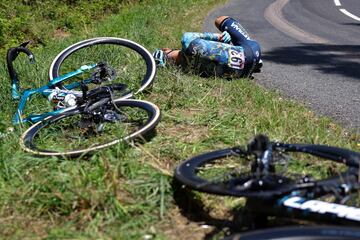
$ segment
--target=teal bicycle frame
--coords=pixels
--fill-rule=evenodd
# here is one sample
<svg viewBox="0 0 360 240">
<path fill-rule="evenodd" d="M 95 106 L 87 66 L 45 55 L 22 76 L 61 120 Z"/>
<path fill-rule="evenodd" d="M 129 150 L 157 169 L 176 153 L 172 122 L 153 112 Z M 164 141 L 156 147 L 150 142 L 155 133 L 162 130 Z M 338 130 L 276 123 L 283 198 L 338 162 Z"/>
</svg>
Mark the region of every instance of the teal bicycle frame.
<svg viewBox="0 0 360 240">
<path fill-rule="evenodd" d="M 99 64 L 94 64 L 90 65 L 85 65 L 81 67 L 75 71 L 65 74 L 54 79 L 48 82 L 48 84 L 39 88 L 25 90 L 22 92 L 19 91 L 18 80 L 13 78 L 11 86 L 12 90 L 12 99 L 20 99 L 16 112 L 12 120 L 13 124 L 28 123 L 26 122 L 35 123 L 40 121 L 49 116 L 53 116 L 75 108 L 77 106 L 73 107 L 63 108 L 56 110 L 40 114 L 33 114 L 24 117 L 23 114 L 25 108 L 28 101 L 32 96 L 36 94 L 40 94 L 47 98 L 51 93 L 58 91 L 56 88 L 56 85 L 85 72 L 94 69 Z M 75 82 L 64 86 L 67 90 L 72 90 L 80 86 L 80 82 Z M 81 82 L 85 83 L 85 84 L 90 83 L 91 79 L 88 79 Z"/>
</svg>

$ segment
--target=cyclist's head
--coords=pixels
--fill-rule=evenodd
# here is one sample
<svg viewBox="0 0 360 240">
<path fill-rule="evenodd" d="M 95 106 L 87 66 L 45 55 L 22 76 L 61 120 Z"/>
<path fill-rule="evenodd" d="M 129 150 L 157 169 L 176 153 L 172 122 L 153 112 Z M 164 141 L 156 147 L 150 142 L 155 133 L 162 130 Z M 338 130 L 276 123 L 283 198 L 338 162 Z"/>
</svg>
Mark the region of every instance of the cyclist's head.
<svg viewBox="0 0 360 240">
<path fill-rule="evenodd" d="M 215 25 L 220 31 L 220 27 L 222 23 L 225 19 L 229 18 L 229 16 L 220 16 L 216 18 L 215 21 Z"/>
<path fill-rule="evenodd" d="M 167 62 L 168 63 L 178 65 L 182 64 L 181 63 L 181 57 L 180 50 L 177 49 L 163 48 L 160 50 L 156 50 L 153 54 L 153 56 L 158 66 L 165 66 Z"/>
<path fill-rule="evenodd" d="M 176 49 L 164 48 L 161 50 L 163 50 L 168 60 L 169 61 L 174 64 L 179 65 L 180 63 L 181 53 L 180 55 L 180 50 Z"/>
</svg>

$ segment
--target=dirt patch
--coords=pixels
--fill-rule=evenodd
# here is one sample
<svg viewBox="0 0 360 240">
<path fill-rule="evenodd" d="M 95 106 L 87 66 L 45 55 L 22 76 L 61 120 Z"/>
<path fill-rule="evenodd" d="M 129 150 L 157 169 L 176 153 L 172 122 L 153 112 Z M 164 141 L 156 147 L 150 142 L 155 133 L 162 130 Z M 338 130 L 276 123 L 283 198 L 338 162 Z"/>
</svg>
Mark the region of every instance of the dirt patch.
<svg viewBox="0 0 360 240">
<path fill-rule="evenodd" d="M 169 136 L 175 137 L 179 139 L 180 141 L 188 143 L 196 142 L 200 140 L 200 139 L 207 138 L 209 137 L 208 132 L 208 128 L 204 126 L 197 126 L 190 124 L 177 124 L 177 125 L 170 127 L 166 128 L 163 133 Z"/>
<path fill-rule="evenodd" d="M 198 108 L 190 108 L 188 109 L 182 109 L 181 114 L 184 118 L 188 119 L 192 119 L 193 118 L 197 115 L 204 112 L 204 109 Z"/>
<path fill-rule="evenodd" d="M 0 218 L 0 233 L 2 237 L 11 236 L 17 235 L 20 239 L 22 235 L 23 236 L 29 236 L 33 235 L 40 238 L 44 238 L 48 235 L 47 230 L 49 228 L 48 224 L 44 221 L 30 217 L 22 216 L 11 216 L 4 218 Z M 19 229 L 23 229 L 23 232 L 19 231 Z"/>
<path fill-rule="evenodd" d="M 165 222 L 161 224 L 161 229 L 163 229 L 163 232 L 169 240 L 186 239 L 191 239 L 195 240 L 200 239 L 204 239 L 207 234 L 211 232 L 215 228 L 204 224 L 200 222 L 191 222 L 185 217 L 181 214 L 179 208 L 174 208 L 169 211 L 170 218 Z"/>
<path fill-rule="evenodd" d="M 194 194 L 194 192 L 185 192 L 180 188 L 177 194 L 174 195 L 174 199 L 177 204 L 174 208 L 169 210 L 165 221 L 161 223 L 160 227 L 168 239 L 211 239 L 225 236 L 238 227 L 239 222 L 234 220 L 235 215 L 234 206 L 244 205 L 243 199 L 214 196 L 207 194 Z M 230 200 L 232 203 L 228 204 Z"/>
<path fill-rule="evenodd" d="M 70 33 L 67 32 L 62 29 L 56 29 L 53 34 L 54 39 L 55 38 L 60 39 L 66 38 L 70 36 Z"/>
</svg>

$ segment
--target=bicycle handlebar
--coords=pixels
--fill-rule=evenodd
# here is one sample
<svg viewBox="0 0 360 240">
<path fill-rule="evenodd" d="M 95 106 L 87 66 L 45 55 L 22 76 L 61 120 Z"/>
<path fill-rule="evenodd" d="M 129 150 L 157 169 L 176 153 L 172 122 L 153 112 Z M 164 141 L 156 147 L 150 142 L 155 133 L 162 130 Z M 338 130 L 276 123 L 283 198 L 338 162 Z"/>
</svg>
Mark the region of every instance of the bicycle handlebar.
<svg viewBox="0 0 360 240">
<path fill-rule="evenodd" d="M 7 59 L 6 57 L 8 72 L 11 79 L 12 96 L 16 99 L 20 97 L 18 92 L 19 90 L 19 84 L 20 80 L 19 80 L 16 72 L 13 65 L 13 61 L 15 61 L 19 54 L 19 53 L 23 53 L 27 55 L 31 63 L 35 63 L 35 58 L 32 52 L 27 48 L 25 47 L 31 42 L 29 41 L 28 41 L 21 44 L 17 47 L 11 48 L 8 49 L 7 54 Z"/>
</svg>

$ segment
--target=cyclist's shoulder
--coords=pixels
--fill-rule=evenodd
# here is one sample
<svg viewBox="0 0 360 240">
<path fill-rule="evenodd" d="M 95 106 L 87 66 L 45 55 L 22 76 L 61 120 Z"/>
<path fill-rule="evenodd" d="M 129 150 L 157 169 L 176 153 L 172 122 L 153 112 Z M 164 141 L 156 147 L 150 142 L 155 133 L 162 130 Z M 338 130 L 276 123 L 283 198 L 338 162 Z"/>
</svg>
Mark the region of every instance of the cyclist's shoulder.
<svg viewBox="0 0 360 240">
<path fill-rule="evenodd" d="M 192 41 L 198 38 L 201 33 L 195 32 L 187 32 L 183 33 L 181 40 L 182 44 L 187 44 L 187 45 Z"/>
</svg>

